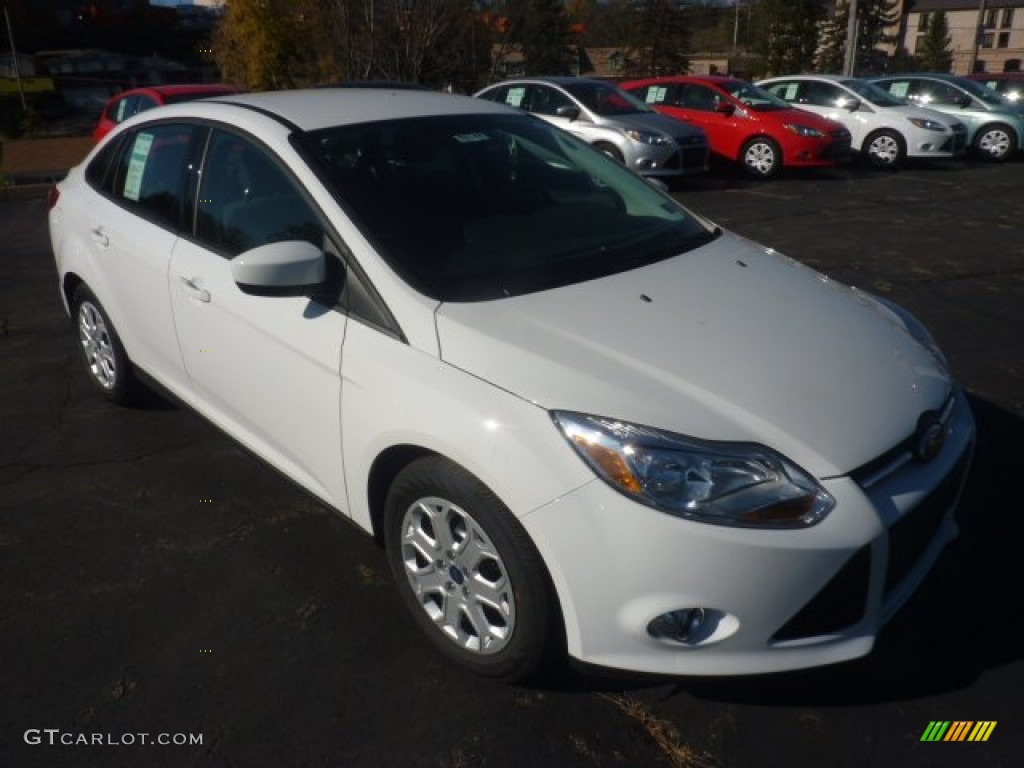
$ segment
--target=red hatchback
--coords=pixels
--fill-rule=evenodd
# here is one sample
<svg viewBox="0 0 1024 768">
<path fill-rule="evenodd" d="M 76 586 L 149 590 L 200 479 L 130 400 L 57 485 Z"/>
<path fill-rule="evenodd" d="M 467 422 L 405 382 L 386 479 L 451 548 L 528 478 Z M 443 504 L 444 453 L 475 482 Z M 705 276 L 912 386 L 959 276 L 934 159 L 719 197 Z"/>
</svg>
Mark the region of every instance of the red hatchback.
<svg viewBox="0 0 1024 768">
<path fill-rule="evenodd" d="M 712 152 L 732 162 L 740 163 L 746 171 L 757 177 L 767 178 L 777 173 L 782 167 L 811 166 L 831 166 L 849 158 L 851 139 L 850 132 L 839 123 L 800 109 L 749 83 L 735 78 L 716 76 L 673 76 L 624 82 L 619 85 L 661 112 L 705 129 Z"/>
<path fill-rule="evenodd" d="M 143 87 L 127 90 L 113 97 L 107 102 L 93 131 L 93 137 L 97 142 L 121 122 L 138 113 L 161 105 L 242 92 L 234 86 L 219 84 L 184 84 L 182 85 L 162 85 Z"/>
</svg>

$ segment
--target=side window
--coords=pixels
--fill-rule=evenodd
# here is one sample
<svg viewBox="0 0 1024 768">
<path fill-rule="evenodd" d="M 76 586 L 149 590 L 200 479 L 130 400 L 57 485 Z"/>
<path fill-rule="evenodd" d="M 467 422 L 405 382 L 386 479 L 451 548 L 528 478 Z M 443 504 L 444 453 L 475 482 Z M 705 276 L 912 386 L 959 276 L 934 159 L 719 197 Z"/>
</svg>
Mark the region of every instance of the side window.
<svg viewBox="0 0 1024 768">
<path fill-rule="evenodd" d="M 676 91 L 676 86 L 656 85 L 650 85 L 631 92 L 647 104 L 655 105 L 674 104 L 673 97 Z"/>
<path fill-rule="evenodd" d="M 799 101 L 799 92 L 800 84 L 796 82 L 780 82 L 769 85 L 767 90 L 774 95 L 790 103 L 795 103 Z"/>
<path fill-rule="evenodd" d="M 155 99 L 147 95 L 139 94 L 135 111 L 131 114 L 134 114 L 148 110 L 160 105 L 158 101 Z"/>
<path fill-rule="evenodd" d="M 963 95 L 959 90 L 952 86 L 944 83 L 934 82 L 922 82 L 920 86 L 920 99 L 922 104 L 946 106 L 958 106 Z"/>
<path fill-rule="evenodd" d="M 683 87 L 682 100 L 681 106 L 688 109 L 711 112 L 714 111 L 719 100 L 719 96 L 712 90 L 701 85 L 688 84 Z"/>
<path fill-rule="evenodd" d="M 847 99 L 842 90 L 828 83 L 813 81 L 808 81 L 803 84 L 801 91 L 800 103 L 815 106 L 832 108 L 845 106 Z"/>
<path fill-rule="evenodd" d="M 127 147 L 121 156 L 114 181 L 114 196 L 122 205 L 157 223 L 176 229 L 180 228 L 184 216 L 189 165 L 194 152 L 196 139 L 204 129 L 188 124 L 162 124 L 144 128 L 132 134 Z"/>
<path fill-rule="evenodd" d="M 878 86 L 892 95 L 901 98 L 912 99 L 917 100 L 918 96 L 916 89 L 911 89 L 911 81 L 903 79 L 877 83 Z"/>
<path fill-rule="evenodd" d="M 556 116 L 558 108 L 566 106 L 573 106 L 572 101 L 565 95 L 553 88 L 535 85 L 530 87 L 530 111 L 539 114 Z"/>
<path fill-rule="evenodd" d="M 123 135 L 107 143 L 91 161 L 85 171 L 85 177 L 88 184 L 98 191 L 109 196 L 113 193 L 113 185 L 114 175 L 112 171 L 117 156 L 124 141 Z"/>
<path fill-rule="evenodd" d="M 138 95 L 131 95 L 120 99 L 111 105 L 108 111 L 108 118 L 116 123 L 122 122 L 136 113 Z"/>
<path fill-rule="evenodd" d="M 229 258 L 252 248 L 272 242 L 291 240 L 306 240 L 319 247 L 324 244 L 324 229 L 318 216 L 295 182 L 264 148 L 236 134 L 222 130 L 214 130 L 204 165 L 199 196 L 197 223 L 197 237 L 203 244 Z"/>
</svg>

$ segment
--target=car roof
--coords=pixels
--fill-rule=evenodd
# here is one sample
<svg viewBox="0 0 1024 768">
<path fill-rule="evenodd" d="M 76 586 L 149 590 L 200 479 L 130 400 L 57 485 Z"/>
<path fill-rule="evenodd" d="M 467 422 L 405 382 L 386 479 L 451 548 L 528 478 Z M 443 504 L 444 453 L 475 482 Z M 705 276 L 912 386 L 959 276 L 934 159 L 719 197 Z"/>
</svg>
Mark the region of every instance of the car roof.
<svg viewBox="0 0 1024 768">
<path fill-rule="evenodd" d="M 1019 80 L 1024 81 L 1024 72 L 1001 72 L 997 73 L 983 72 L 976 72 L 964 76 L 973 80 Z"/>
<path fill-rule="evenodd" d="M 165 96 L 187 95 L 199 93 L 220 94 L 230 94 L 240 92 L 237 87 L 225 84 L 170 84 L 162 85 L 143 86 L 123 91 L 117 97 L 138 93 L 155 93 Z"/>
<path fill-rule="evenodd" d="M 437 92 L 402 89 L 355 88 L 349 89 L 320 88 L 316 89 L 260 92 L 239 94 L 169 106 L 162 109 L 164 115 L 187 115 L 224 118 L 226 108 L 232 108 L 242 114 L 262 113 L 304 131 L 311 131 L 333 126 L 411 117 L 462 114 L 522 114 L 518 111 L 500 104 L 464 96 Z"/>
<path fill-rule="evenodd" d="M 580 77 L 570 76 L 528 76 L 524 77 L 519 77 L 509 78 L 493 84 L 494 85 L 503 85 L 513 83 L 544 83 L 564 86 L 582 83 L 589 83 L 600 84 L 612 87 L 617 87 L 616 84 L 597 78 Z M 489 88 L 494 86 L 486 86 Z"/>
</svg>

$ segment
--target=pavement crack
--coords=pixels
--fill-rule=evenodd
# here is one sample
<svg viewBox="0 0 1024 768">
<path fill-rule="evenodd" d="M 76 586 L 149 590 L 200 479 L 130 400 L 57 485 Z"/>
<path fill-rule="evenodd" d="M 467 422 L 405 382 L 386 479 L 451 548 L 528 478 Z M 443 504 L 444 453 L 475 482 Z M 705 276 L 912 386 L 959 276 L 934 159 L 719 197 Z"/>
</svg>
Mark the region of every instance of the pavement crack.
<svg viewBox="0 0 1024 768">
<path fill-rule="evenodd" d="M 672 768 L 716 768 L 717 764 L 708 752 L 700 752 L 682 742 L 677 728 L 669 721 L 658 717 L 642 702 L 634 697 L 623 694 L 600 693 L 599 696 L 613 704 L 628 717 L 640 725 Z"/>
</svg>

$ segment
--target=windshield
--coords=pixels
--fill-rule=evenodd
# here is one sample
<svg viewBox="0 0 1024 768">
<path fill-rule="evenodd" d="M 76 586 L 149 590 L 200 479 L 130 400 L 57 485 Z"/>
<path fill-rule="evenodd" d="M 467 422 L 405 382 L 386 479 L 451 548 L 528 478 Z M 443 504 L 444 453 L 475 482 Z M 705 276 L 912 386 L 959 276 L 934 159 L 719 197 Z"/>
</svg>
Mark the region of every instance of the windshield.
<svg viewBox="0 0 1024 768">
<path fill-rule="evenodd" d="M 763 112 L 784 109 L 793 109 L 792 105 L 780 98 L 752 84 L 737 80 L 718 83 L 720 87 L 747 107 L 754 111 Z"/>
<path fill-rule="evenodd" d="M 300 141 L 342 205 L 391 267 L 417 290 L 440 301 L 477 301 L 540 291 L 610 275 L 666 259 L 706 243 L 717 234 L 647 182 L 570 135 L 528 115 L 459 115 L 393 120 L 331 128 L 307 134 Z"/>
<path fill-rule="evenodd" d="M 964 78 L 956 80 L 956 85 L 960 87 L 983 102 L 993 106 L 1005 106 L 1011 103 L 1006 98 L 997 92 L 975 81 Z"/>
<path fill-rule="evenodd" d="M 879 107 L 892 107 L 909 105 L 908 101 L 892 95 L 874 84 L 859 79 L 848 79 L 840 81 L 842 85 L 862 98 Z"/>
<path fill-rule="evenodd" d="M 642 101 L 630 94 L 618 88 L 607 83 L 596 81 L 583 81 L 564 85 L 564 89 L 591 111 L 602 116 L 613 116 L 655 111 Z"/>
</svg>

